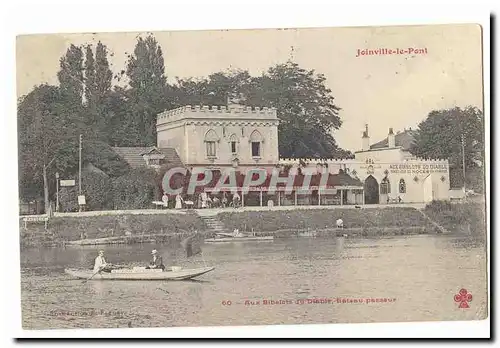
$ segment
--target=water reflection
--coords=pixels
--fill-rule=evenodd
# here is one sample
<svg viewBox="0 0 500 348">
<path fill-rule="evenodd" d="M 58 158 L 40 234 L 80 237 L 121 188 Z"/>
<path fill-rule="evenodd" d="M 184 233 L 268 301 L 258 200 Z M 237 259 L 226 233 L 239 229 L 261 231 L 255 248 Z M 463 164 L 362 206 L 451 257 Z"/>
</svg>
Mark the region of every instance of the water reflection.
<svg viewBox="0 0 500 348">
<path fill-rule="evenodd" d="M 331 238 L 292 238 L 259 243 L 203 244 L 203 256 L 187 259 L 179 246 L 145 244 L 141 245 L 110 246 L 105 248 L 108 262 L 126 264 L 144 264 L 148 262 L 151 248 L 159 249 L 166 265 L 179 265 L 185 267 L 203 266 L 205 262 L 216 267 L 215 271 L 196 280 L 179 282 L 131 281 L 84 281 L 72 279 L 62 272 L 65 267 L 92 267 L 98 248 L 34 249 L 21 252 L 23 324 L 25 328 L 84 327 L 125 327 L 213 325 L 234 325 L 296 323 L 472 319 L 485 314 L 486 305 L 486 261 L 484 244 L 480 239 L 467 236 L 432 235 L 427 236 L 374 238 L 370 239 Z M 348 305 L 299 305 L 294 301 L 312 298 L 374 297 L 397 298 L 392 304 Z M 91 308 L 104 309 L 112 313 L 119 311 L 123 314 L 74 317 L 48 315 L 50 310 L 87 310 Z M 458 312 L 452 296 L 463 286 L 474 296 L 474 310 Z M 245 300 L 260 301 L 265 300 L 291 300 L 289 305 L 246 305 Z"/>
</svg>

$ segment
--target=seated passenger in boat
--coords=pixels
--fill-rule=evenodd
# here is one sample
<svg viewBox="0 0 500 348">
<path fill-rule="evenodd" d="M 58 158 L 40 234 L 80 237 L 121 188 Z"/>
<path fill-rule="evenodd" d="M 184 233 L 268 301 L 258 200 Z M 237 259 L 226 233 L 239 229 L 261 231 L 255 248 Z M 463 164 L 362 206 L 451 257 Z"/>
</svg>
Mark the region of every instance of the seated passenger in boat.
<svg viewBox="0 0 500 348">
<path fill-rule="evenodd" d="M 98 255 L 95 260 L 94 267 L 94 272 L 111 272 L 110 266 L 106 261 L 104 257 L 104 251 L 102 250 L 100 250 Z"/>
<path fill-rule="evenodd" d="M 156 249 L 152 251 L 152 255 L 153 257 L 148 267 L 145 268 L 149 269 L 160 269 L 164 270 L 165 268 L 161 255 L 160 257 Z"/>
<path fill-rule="evenodd" d="M 343 229 L 344 227 L 343 221 L 342 219 L 338 219 L 336 222 L 337 228 L 339 228 Z"/>
</svg>

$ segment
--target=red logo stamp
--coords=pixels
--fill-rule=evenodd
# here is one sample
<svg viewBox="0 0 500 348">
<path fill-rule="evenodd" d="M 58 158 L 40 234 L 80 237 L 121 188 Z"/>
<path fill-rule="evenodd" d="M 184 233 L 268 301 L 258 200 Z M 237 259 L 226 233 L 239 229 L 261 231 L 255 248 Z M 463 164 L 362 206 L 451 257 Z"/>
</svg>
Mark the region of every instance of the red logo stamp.
<svg viewBox="0 0 500 348">
<path fill-rule="evenodd" d="M 469 308 L 468 302 L 471 302 L 472 300 L 472 295 L 465 289 L 461 289 L 458 294 L 457 293 L 454 297 L 454 301 L 460 303 L 459 308 Z"/>
</svg>

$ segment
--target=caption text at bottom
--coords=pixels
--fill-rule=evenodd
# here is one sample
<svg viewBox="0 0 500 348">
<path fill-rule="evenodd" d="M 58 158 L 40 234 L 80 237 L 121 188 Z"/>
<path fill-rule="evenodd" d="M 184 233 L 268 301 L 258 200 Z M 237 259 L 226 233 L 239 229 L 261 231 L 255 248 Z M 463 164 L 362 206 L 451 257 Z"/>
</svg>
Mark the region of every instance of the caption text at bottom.
<svg viewBox="0 0 500 348">
<path fill-rule="evenodd" d="M 234 302 L 230 300 L 224 300 L 220 303 L 224 306 L 230 306 L 234 304 L 242 304 L 246 306 L 289 305 L 317 305 L 326 304 L 330 305 L 335 304 L 365 304 L 376 303 L 380 304 L 387 303 L 392 303 L 396 302 L 396 298 L 339 298 L 317 298 L 295 299 L 281 299 L 277 300 L 271 299 L 247 300 L 236 301 Z"/>
</svg>

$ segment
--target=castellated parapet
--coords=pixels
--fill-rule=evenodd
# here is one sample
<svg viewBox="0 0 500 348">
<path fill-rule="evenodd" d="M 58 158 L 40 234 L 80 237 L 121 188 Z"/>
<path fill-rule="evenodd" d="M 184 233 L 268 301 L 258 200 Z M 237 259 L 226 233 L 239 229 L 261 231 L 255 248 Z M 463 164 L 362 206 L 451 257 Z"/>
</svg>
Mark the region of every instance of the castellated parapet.
<svg viewBox="0 0 500 348">
<path fill-rule="evenodd" d="M 304 164 L 308 165 L 315 164 L 341 164 L 358 163 L 353 159 L 347 159 L 325 158 L 280 158 L 279 163 L 281 165 L 299 165 Z"/>
<path fill-rule="evenodd" d="M 325 158 L 279 158 L 279 165 L 300 165 L 304 164 L 308 165 L 331 164 L 358 164 L 361 162 L 359 160 L 351 159 Z M 431 164 L 441 164 L 448 165 L 449 163 L 447 159 L 434 159 L 412 158 L 404 159 L 404 163 L 420 163 L 425 162 Z"/>
<path fill-rule="evenodd" d="M 207 105 L 201 106 L 197 105 L 195 106 L 188 105 L 171 110 L 167 110 L 157 115 L 157 125 L 174 122 L 183 119 L 234 119 L 235 117 L 243 119 L 254 120 L 278 120 L 276 108 L 272 107 L 255 107 L 239 105 L 219 106 L 211 106 Z"/>
</svg>

